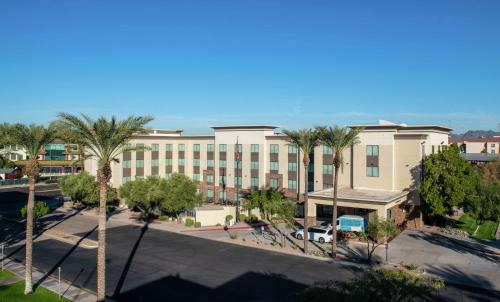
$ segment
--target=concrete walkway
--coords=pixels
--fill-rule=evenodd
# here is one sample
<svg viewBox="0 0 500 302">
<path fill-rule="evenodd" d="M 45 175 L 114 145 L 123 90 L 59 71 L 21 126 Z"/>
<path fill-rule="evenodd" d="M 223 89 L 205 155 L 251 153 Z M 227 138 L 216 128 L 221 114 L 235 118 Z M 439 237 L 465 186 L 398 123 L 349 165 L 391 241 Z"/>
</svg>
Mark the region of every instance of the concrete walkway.
<svg viewBox="0 0 500 302">
<path fill-rule="evenodd" d="M 34 287 L 39 282 L 41 282 L 40 285 L 56 293 L 60 290 L 62 296 L 72 301 L 81 302 L 94 302 L 97 300 L 95 295 L 87 291 L 71 285 L 65 281 L 61 280 L 60 287 L 57 279 L 50 276 L 47 276 L 43 273 L 33 269 L 32 279 Z M 4 263 L 5 269 L 13 273 L 18 277 L 13 281 L 18 281 L 24 279 L 25 268 L 23 264 L 13 261 L 7 258 Z M 7 279 L 4 279 L 3 282 L 7 282 Z"/>
</svg>

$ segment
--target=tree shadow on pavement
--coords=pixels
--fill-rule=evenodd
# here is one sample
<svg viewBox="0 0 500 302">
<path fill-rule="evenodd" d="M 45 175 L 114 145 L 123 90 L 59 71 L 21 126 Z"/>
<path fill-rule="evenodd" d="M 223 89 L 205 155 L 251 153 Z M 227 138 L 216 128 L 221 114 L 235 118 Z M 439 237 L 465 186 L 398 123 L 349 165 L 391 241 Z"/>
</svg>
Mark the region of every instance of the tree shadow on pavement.
<svg viewBox="0 0 500 302">
<path fill-rule="evenodd" d="M 500 263 L 500 255 L 498 254 L 488 252 L 488 250 L 478 248 L 478 245 L 472 244 L 465 240 L 454 238 L 453 239 L 446 236 L 435 233 L 425 232 L 420 232 L 418 233 L 410 233 L 407 235 L 415 239 L 424 240 L 435 245 L 441 246 L 462 254 L 470 254 L 487 260 L 497 264 Z"/>
</svg>

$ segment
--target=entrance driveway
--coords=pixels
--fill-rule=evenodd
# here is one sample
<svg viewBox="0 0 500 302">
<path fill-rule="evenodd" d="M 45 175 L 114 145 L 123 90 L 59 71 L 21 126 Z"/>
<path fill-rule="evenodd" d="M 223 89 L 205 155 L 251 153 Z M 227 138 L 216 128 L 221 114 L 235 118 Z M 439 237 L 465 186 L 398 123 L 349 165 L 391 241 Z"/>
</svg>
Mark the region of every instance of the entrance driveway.
<svg viewBox="0 0 500 302">
<path fill-rule="evenodd" d="M 499 241 L 486 242 L 482 243 L 476 240 L 460 239 L 450 238 L 435 232 L 430 229 L 425 229 L 421 230 L 406 230 L 391 242 L 389 250 L 389 262 L 394 263 L 399 263 L 403 261 L 407 263 L 416 263 L 426 270 L 427 273 L 440 277 L 450 282 L 466 286 L 478 287 L 500 291 L 500 256 Z M 385 259 L 385 250 L 383 247 L 378 249 L 378 253 L 379 259 Z"/>
</svg>

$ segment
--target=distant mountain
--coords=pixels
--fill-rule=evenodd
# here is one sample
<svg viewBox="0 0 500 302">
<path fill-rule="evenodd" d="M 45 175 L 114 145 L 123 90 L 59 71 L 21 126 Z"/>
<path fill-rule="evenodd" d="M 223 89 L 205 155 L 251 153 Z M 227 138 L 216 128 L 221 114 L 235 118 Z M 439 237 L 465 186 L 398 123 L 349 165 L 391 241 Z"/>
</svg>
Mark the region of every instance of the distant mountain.
<svg viewBox="0 0 500 302">
<path fill-rule="evenodd" d="M 491 137 L 496 136 L 500 136 L 500 132 L 496 132 L 491 130 L 468 130 L 468 131 L 462 134 L 451 134 L 452 137 L 472 138 Z"/>
</svg>

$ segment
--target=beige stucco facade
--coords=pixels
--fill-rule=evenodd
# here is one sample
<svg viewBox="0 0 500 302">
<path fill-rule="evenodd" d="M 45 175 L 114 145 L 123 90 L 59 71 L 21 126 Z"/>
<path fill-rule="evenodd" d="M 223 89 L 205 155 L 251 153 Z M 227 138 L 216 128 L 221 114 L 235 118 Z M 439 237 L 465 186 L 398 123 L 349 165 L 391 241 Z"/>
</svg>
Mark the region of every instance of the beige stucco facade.
<svg viewBox="0 0 500 302">
<path fill-rule="evenodd" d="M 199 179 L 199 189 L 208 201 L 236 200 L 236 191 L 243 192 L 256 188 L 275 186 L 279 189 L 283 189 L 288 197 L 302 199 L 306 186 L 304 169 L 301 152 L 295 153 L 286 136 L 276 132 L 277 126 L 235 126 L 213 127 L 215 135 L 203 136 L 184 136 L 180 132 L 163 134 L 142 135 L 131 139 L 130 144 L 143 144 L 150 149 L 142 152 L 134 151 L 122 154 L 119 163 L 113 163 L 112 185 L 118 189 L 124 182 L 139 177 L 147 177 L 151 175 L 166 177 L 171 173 L 182 173 L 190 177 Z M 353 190 L 350 200 L 343 200 L 338 203 L 344 207 L 354 207 L 376 211 L 380 216 L 385 217 L 388 209 L 402 203 L 410 202 L 418 206 L 418 194 L 412 193 L 419 184 L 421 172 L 421 164 L 424 157 L 448 144 L 448 134 L 450 129 L 438 126 L 418 126 L 398 125 L 385 122 L 375 125 L 359 125 L 365 129 L 359 134 L 359 143 L 344 151 L 344 166 L 339 172 L 339 188 Z M 320 192 L 333 186 L 333 155 L 323 146 L 317 146 L 311 157 L 311 169 L 308 174 L 310 191 Z M 391 193 L 387 196 L 403 194 L 406 200 L 355 200 L 356 190 L 368 190 Z M 309 214 L 314 215 L 318 204 L 331 205 L 331 199 L 312 195 Z M 241 146 L 241 169 L 235 169 L 236 142 Z M 85 164 L 86 170 L 94 174 L 97 168 L 95 161 L 89 160 Z M 235 184 L 236 176 L 241 178 L 241 187 Z M 208 151 L 209 146 L 213 146 L 213 152 Z M 171 152 L 166 149 L 167 145 L 171 146 Z M 180 150 L 180 145 L 184 145 L 184 151 Z M 184 166 L 179 165 L 183 158 Z M 213 160 L 212 168 L 208 163 Z M 199 147 L 199 151 L 195 151 L 195 146 Z"/>
</svg>

